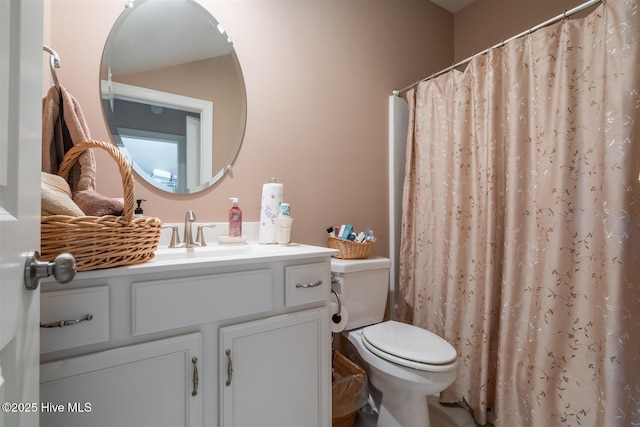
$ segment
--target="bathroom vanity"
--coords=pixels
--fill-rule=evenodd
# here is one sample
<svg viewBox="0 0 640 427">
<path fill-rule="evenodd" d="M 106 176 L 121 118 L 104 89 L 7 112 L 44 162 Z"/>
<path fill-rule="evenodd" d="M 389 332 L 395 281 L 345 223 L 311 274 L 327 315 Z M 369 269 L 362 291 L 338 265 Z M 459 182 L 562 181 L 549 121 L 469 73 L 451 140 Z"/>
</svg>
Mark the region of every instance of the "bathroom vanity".
<svg viewBox="0 0 640 427">
<path fill-rule="evenodd" d="M 336 250 L 296 244 L 287 246 L 249 244 L 237 246 L 212 246 L 200 248 L 159 249 L 155 260 L 140 265 L 79 273 L 71 283 L 63 285 L 48 280 L 42 282 L 41 317 L 41 329 L 41 426 L 164 426 L 325 427 L 331 424 L 331 387 L 330 334 L 327 311 L 330 292 L 330 257 Z"/>
</svg>

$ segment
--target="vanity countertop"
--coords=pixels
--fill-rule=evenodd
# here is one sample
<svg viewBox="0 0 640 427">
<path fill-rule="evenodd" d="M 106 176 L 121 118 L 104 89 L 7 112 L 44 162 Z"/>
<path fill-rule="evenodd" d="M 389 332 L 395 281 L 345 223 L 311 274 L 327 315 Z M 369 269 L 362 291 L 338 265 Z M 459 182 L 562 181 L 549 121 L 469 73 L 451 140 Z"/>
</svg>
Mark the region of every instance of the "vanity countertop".
<svg viewBox="0 0 640 427">
<path fill-rule="evenodd" d="M 281 261 L 300 260 L 336 255 L 340 252 L 334 249 L 297 243 L 292 243 L 288 245 L 270 244 L 261 244 L 258 240 L 259 223 L 247 222 L 243 225 L 243 235 L 247 240 L 247 244 L 218 244 L 218 237 L 227 232 L 227 223 L 209 223 L 216 226 L 205 228 L 205 234 L 207 246 L 192 248 L 168 248 L 172 231 L 166 228 L 162 229 L 159 245 L 154 258 L 144 263 L 126 266 L 78 272 L 75 279 L 99 279 L 109 277 L 119 277 L 155 273 L 189 271 L 200 269 L 235 267 L 248 264 L 265 263 Z M 183 234 L 183 224 L 164 224 L 178 226 L 181 238 Z M 43 283 L 54 282 L 53 277 L 43 279 Z"/>
<path fill-rule="evenodd" d="M 156 252 L 156 257 L 144 263 L 128 266 L 94 270 L 77 273 L 76 279 L 85 279 L 120 276 L 149 273 L 174 272 L 184 270 L 190 270 L 202 268 L 236 266 L 249 263 L 269 262 L 285 260 L 293 260 L 329 256 L 339 253 L 339 251 L 334 249 L 295 243 L 287 245 L 269 244 L 261 244 L 257 242 L 248 242 L 247 244 L 235 245 L 224 245 L 214 244 L 201 248 L 170 248 L 160 246 Z"/>
</svg>

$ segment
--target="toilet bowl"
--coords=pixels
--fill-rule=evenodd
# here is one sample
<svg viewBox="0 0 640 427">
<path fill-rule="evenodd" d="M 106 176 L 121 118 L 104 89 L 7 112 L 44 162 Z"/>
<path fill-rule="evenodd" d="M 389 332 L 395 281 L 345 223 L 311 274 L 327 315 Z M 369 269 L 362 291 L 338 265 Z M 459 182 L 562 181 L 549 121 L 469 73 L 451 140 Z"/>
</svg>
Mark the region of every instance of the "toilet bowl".
<svg viewBox="0 0 640 427">
<path fill-rule="evenodd" d="M 391 321 L 347 332 L 347 338 L 353 345 L 362 359 L 366 362 L 370 381 L 382 394 L 378 416 L 378 427 L 429 427 L 427 396 L 443 390 L 456 379 L 456 352 L 448 343 L 438 336 L 418 327 Z M 406 332 L 420 341 L 404 341 L 407 344 L 417 344 L 421 347 L 427 347 L 429 343 L 433 343 L 444 357 L 440 360 L 431 356 L 431 352 L 404 347 L 380 349 L 380 343 L 374 344 L 368 338 L 372 333 L 377 333 L 376 327 L 386 327 L 385 333 L 396 333 L 391 342 L 401 343 Z M 403 354 L 404 349 L 416 355 L 418 360 L 406 358 L 407 354 Z M 419 360 L 429 359 L 431 364 Z"/>
<path fill-rule="evenodd" d="M 382 322 L 387 298 L 389 279 L 389 260 L 384 258 L 372 258 L 363 260 L 332 260 L 332 273 L 334 277 L 332 288 L 340 297 L 342 305 L 348 310 L 349 317 L 344 334 L 357 352 L 368 374 L 370 383 L 381 393 L 377 423 L 377 427 L 429 427 L 427 396 L 440 392 L 450 385 L 456 378 L 457 355 L 455 349 L 444 339 L 425 329 L 391 320 Z"/>
</svg>

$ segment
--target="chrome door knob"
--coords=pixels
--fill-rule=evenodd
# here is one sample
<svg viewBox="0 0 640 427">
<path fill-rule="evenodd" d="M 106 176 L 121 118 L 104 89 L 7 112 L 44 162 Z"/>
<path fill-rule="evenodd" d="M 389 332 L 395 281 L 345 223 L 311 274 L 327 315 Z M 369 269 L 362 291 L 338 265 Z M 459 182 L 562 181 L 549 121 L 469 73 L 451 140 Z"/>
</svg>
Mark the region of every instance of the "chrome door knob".
<svg viewBox="0 0 640 427">
<path fill-rule="evenodd" d="M 57 282 L 62 283 L 68 283 L 75 277 L 76 271 L 76 261 L 73 255 L 68 253 L 62 253 L 57 256 L 53 262 L 41 261 L 39 252 L 36 251 L 28 254 L 25 265 L 24 277 L 25 281 L 25 287 L 29 290 L 34 290 L 38 288 L 41 278 L 47 277 L 53 274 Z"/>
</svg>

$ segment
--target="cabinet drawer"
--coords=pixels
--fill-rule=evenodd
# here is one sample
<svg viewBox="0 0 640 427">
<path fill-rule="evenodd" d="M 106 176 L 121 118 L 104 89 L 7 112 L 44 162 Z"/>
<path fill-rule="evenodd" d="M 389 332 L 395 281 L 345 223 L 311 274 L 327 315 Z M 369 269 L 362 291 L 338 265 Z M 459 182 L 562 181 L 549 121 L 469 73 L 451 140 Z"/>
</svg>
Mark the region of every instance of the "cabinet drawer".
<svg viewBox="0 0 640 427">
<path fill-rule="evenodd" d="M 40 354 L 108 341 L 110 336 L 109 321 L 109 290 L 107 285 L 87 288 L 46 292 L 41 293 L 41 311 Z"/>
<path fill-rule="evenodd" d="M 138 335 L 195 325 L 273 310 L 273 283 L 271 269 L 261 269 L 248 271 L 183 278 L 132 283 L 132 335 Z"/>
<path fill-rule="evenodd" d="M 330 286 L 330 264 L 327 262 L 308 264 L 296 266 L 291 266 L 285 267 L 285 302 L 287 306 L 294 306 L 327 300 L 329 298 Z"/>
</svg>

